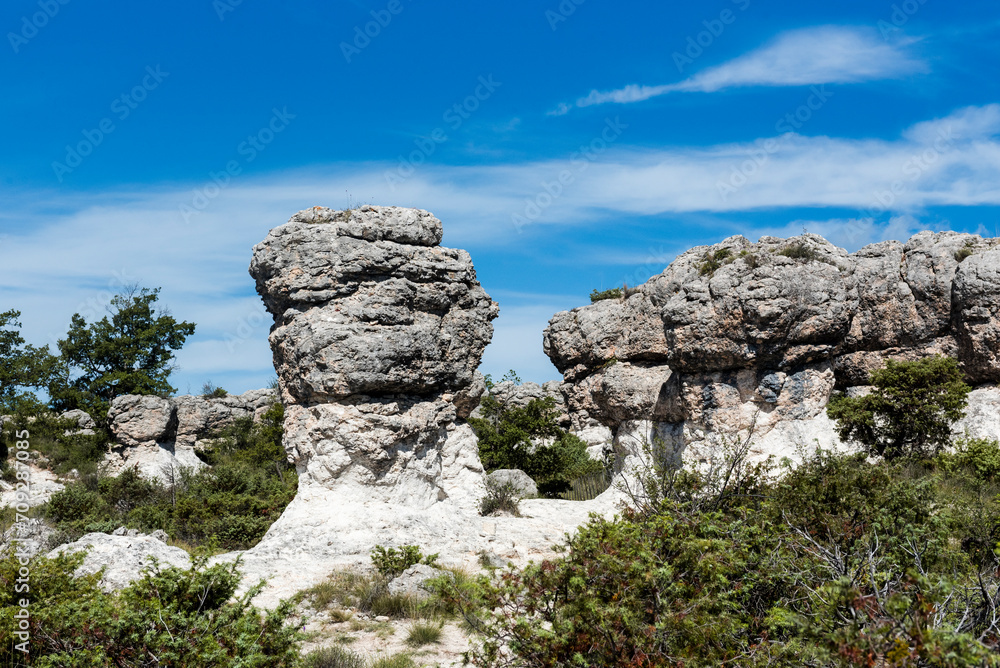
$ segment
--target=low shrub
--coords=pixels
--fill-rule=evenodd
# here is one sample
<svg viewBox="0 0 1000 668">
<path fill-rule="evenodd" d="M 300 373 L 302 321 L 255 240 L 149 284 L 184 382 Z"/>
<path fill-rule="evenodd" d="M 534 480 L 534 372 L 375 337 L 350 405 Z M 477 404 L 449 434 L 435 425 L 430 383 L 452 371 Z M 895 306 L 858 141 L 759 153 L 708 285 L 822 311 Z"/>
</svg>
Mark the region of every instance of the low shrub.
<svg viewBox="0 0 1000 668">
<path fill-rule="evenodd" d="M 120 592 L 110 594 L 99 587 L 100 574 L 73 577 L 83 554 L 35 559 L 31 564 L 30 613 L 27 644 L 33 666 L 139 666 L 170 665 L 196 668 L 233 665 L 287 667 L 298 666 L 298 635 L 294 627 L 285 624 L 292 610 L 288 602 L 265 614 L 249 603 L 263 588 L 263 582 L 234 598 L 241 579 L 237 564 L 207 567 L 203 558 L 196 559 L 190 569 L 152 567 L 144 576 Z M 13 647 L 22 640 L 14 634 L 18 629 L 14 615 L 24 594 L 16 594 L 15 585 L 21 565 L 13 554 L 0 561 L 0 659 L 7 666 L 23 660 L 23 655 Z"/>
<path fill-rule="evenodd" d="M 367 668 L 367 664 L 364 658 L 344 647 L 338 645 L 334 645 L 312 651 L 304 657 L 302 663 L 305 668 Z"/>
<path fill-rule="evenodd" d="M 369 555 L 377 572 L 386 579 L 391 580 L 413 565 L 420 564 L 433 565 L 439 554 L 424 555 L 417 545 L 403 545 L 398 551 L 394 548 L 386 548 L 377 544 Z"/>
<path fill-rule="evenodd" d="M 595 303 L 599 301 L 610 299 L 620 299 L 624 296 L 624 292 L 622 288 L 612 288 L 607 290 L 599 291 L 595 288 L 590 294 L 590 299 L 591 303 Z"/>
<path fill-rule="evenodd" d="M 811 246 L 803 242 L 795 242 L 780 250 L 777 254 L 788 258 L 809 261 L 816 261 L 820 259 L 821 255 Z"/>
<path fill-rule="evenodd" d="M 508 482 L 503 483 L 487 478 L 485 483 L 486 493 L 479 503 L 479 511 L 481 516 L 488 516 L 498 513 L 507 513 L 520 518 L 519 505 L 520 496 L 514 485 Z"/>
<path fill-rule="evenodd" d="M 228 396 L 228 392 L 224 389 L 216 386 L 210 381 L 207 382 L 202 385 L 202 396 L 206 398 L 220 398 Z"/>
</svg>

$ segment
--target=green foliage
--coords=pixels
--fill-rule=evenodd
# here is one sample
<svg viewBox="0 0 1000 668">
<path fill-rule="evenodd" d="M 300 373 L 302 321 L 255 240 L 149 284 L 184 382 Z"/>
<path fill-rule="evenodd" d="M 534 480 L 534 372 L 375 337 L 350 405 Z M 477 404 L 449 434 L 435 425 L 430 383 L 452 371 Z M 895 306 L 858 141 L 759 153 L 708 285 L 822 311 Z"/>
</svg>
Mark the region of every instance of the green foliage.
<svg viewBox="0 0 1000 668">
<path fill-rule="evenodd" d="M 439 555 L 433 554 L 425 556 L 417 545 L 403 545 L 398 551 L 394 548 L 386 548 L 377 544 L 369 556 L 377 572 L 388 580 L 395 578 L 408 568 L 417 564 L 433 565 Z"/>
<path fill-rule="evenodd" d="M 188 336 L 194 333 L 196 325 L 186 322 L 178 322 L 167 313 L 155 310 L 159 289 L 149 290 L 136 287 L 112 298 L 110 320 L 107 316 L 89 325 L 80 314 L 74 314 L 66 338 L 59 341 L 61 373 L 51 379 L 48 388 L 53 407 L 58 410 L 83 409 L 99 423 L 106 421 L 108 407 L 115 397 L 127 394 L 143 394 L 166 395 L 175 391 L 167 381 L 172 369 L 173 351 L 180 349 Z"/>
<path fill-rule="evenodd" d="M 570 489 L 572 479 L 603 470 L 603 465 L 588 456 L 585 443 L 577 437 L 560 428 L 556 421 L 558 414 L 553 397 L 531 400 L 525 407 L 509 406 L 491 393 L 483 397 L 480 404 L 481 418 L 468 418 L 478 438 L 480 457 L 488 472 L 498 469 L 521 469 L 534 480 L 543 496 L 555 497 Z"/>
<path fill-rule="evenodd" d="M 5 424 L 0 432 L 0 451 L 5 447 L 13 450 L 18 433 L 29 431 L 30 448 L 38 465 L 63 475 L 74 469 L 81 475 L 96 473 L 98 464 L 104 457 L 110 437 L 104 429 L 98 429 L 94 435 L 77 434 L 78 426 L 75 420 L 65 420 L 45 410 L 33 414 L 17 413 Z"/>
<path fill-rule="evenodd" d="M 624 295 L 623 288 L 612 288 L 607 290 L 599 291 L 595 288 L 590 294 L 590 301 L 593 303 L 603 300 L 610 299 L 621 299 Z"/>
<path fill-rule="evenodd" d="M 520 517 L 519 506 L 520 495 L 512 483 L 500 483 L 494 480 L 487 478 L 485 483 L 486 493 L 480 501 L 479 508 L 480 515 L 487 516 L 497 513 L 508 513 L 516 517 Z"/>
<path fill-rule="evenodd" d="M 864 446 L 870 454 L 891 458 L 907 455 L 931 456 L 950 441 L 951 424 L 963 416 L 970 387 L 963 382 L 962 372 L 953 358 L 935 356 L 911 362 L 888 361 L 885 368 L 871 373 L 873 391 L 862 397 L 833 396 L 827 409 L 828 415 L 837 422 L 838 434 L 842 440 L 856 442 Z"/>
<path fill-rule="evenodd" d="M 0 414 L 32 414 L 40 411 L 43 405 L 28 388 L 37 388 L 44 387 L 55 370 L 55 359 L 49 352 L 47 346 L 42 348 L 26 345 L 20 334 L 20 311 L 9 310 L 0 314 Z"/>
<path fill-rule="evenodd" d="M 296 630 L 285 623 L 292 610 L 286 602 L 264 614 L 249 603 L 263 589 L 263 582 L 233 599 L 241 578 L 236 564 L 205 567 L 205 559 L 196 559 L 191 569 L 153 567 L 143 577 L 119 593 L 106 593 L 98 586 L 100 574 L 73 578 L 74 569 L 82 562 L 82 554 L 52 558 L 37 558 L 30 564 L 30 592 L 21 595 L 14 592 L 20 566 L 12 555 L 0 562 L 0 659 L 5 665 L 24 656 L 12 648 L 17 640 L 14 616 L 22 595 L 30 598 L 29 645 L 32 666 L 188 666 L 192 667 L 241 666 L 276 667 L 298 665 Z"/>
<path fill-rule="evenodd" d="M 974 242 L 968 240 L 963 247 L 955 251 L 954 256 L 957 262 L 961 263 L 975 252 Z"/>
<path fill-rule="evenodd" d="M 731 248 L 722 248 L 710 253 L 706 252 L 702 262 L 699 266 L 699 274 L 703 276 L 706 275 L 711 276 L 715 271 L 733 260 Z"/>
<path fill-rule="evenodd" d="M 1000 443 L 994 439 L 984 439 L 964 438 L 957 441 L 954 453 L 940 455 L 941 465 L 950 471 L 966 471 L 979 481 L 993 483 L 1000 482 Z"/>
<path fill-rule="evenodd" d="M 213 466 L 198 471 L 174 470 L 167 472 L 173 479 L 164 483 L 144 478 L 134 469 L 124 471 L 116 478 L 87 475 L 53 496 L 42 511 L 61 529 L 74 536 L 90 531 L 110 532 L 120 526 L 147 531 L 164 530 L 173 538 L 197 545 L 212 545 L 226 549 L 245 549 L 257 543 L 295 495 L 297 488 L 297 476 L 286 460 L 281 443 L 283 407 L 275 403 L 259 422 L 240 421 L 222 432 L 211 447 L 200 454 Z"/>
<path fill-rule="evenodd" d="M 777 254 L 788 258 L 797 259 L 808 261 L 818 261 L 821 256 L 812 246 L 800 241 L 789 245 L 777 252 Z"/>
<path fill-rule="evenodd" d="M 997 486 L 974 477 L 979 452 L 993 458 L 997 446 L 978 443 L 959 454 L 918 463 L 911 460 L 869 462 L 865 456 L 842 456 L 819 452 L 777 481 L 763 469 L 744 465 L 737 487 L 753 494 L 718 493 L 729 487 L 694 469 L 664 484 L 661 505 L 609 519 L 595 516 L 566 542 L 566 557 L 482 577 L 474 588 L 442 585 L 441 593 L 481 634 L 467 658 L 475 666 L 532 668 L 554 666 L 703 666 L 736 665 L 754 668 L 947 666 L 957 668 L 1000 665 L 1000 623 L 992 611 L 1000 591 L 998 544 L 1000 533 Z M 722 457 L 729 469 L 740 460 Z"/>
<path fill-rule="evenodd" d="M 410 654 L 398 654 L 387 657 L 380 657 L 372 662 L 371 668 L 416 668 L 417 665 Z"/>
<path fill-rule="evenodd" d="M 202 389 L 202 396 L 208 398 L 220 398 L 228 396 L 228 392 L 224 389 L 216 386 L 210 381 L 204 383 Z"/>
<path fill-rule="evenodd" d="M 630 288 L 625 283 L 622 287 L 599 291 L 595 289 L 591 291 L 590 298 L 591 303 L 609 299 L 625 299 L 639 292 L 639 288 Z"/>
<path fill-rule="evenodd" d="M 414 647 L 419 647 L 440 642 L 442 634 L 442 623 L 423 622 L 418 621 L 413 623 L 408 632 L 406 643 Z"/>
</svg>

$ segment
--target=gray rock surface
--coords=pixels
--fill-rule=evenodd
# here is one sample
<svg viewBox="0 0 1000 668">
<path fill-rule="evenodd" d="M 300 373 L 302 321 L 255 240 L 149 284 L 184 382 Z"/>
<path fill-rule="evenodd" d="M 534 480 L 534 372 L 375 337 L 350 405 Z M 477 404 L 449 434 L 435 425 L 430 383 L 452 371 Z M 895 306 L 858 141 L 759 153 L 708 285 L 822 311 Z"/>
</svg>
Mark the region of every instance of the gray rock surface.
<svg viewBox="0 0 1000 668">
<path fill-rule="evenodd" d="M 144 475 L 161 479 L 168 479 L 182 468 L 198 469 L 204 465 L 194 452 L 220 430 L 240 419 L 250 418 L 259 420 L 263 412 L 277 400 L 276 391 L 264 389 L 224 397 L 186 396 L 166 398 L 152 396 L 124 395 L 113 400 L 108 415 L 111 430 L 116 442 L 106 460 L 109 472 L 115 475 L 126 468 L 137 466 Z"/>
<path fill-rule="evenodd" d="M 283 388 L 293 402 L 332 402 L 354 395 L 384 396 L 402 394 L 429 395 L 460 391 L 472 385 L 482 352 L 492 335 L 492 322 L 499 310 L 479 284 L 468 252 L 440 247 L 441 223 L 428 212 L 411 209 L 366 206 L 346 213 L 317 208 L 298 213 L 286 224 L 272 230 L 266 239 L 255 247 L 250 269 L 266 307 L 276 320 L 270 338 L 276 368 Z"/>
<path fill-rule="evenodd" d="M 431 580 L 452 574 L 425 564 L 416 564 L 409 567 L 401 574 L 389 582 L 388 589 L 390 594 L 408 596 L 418 600 L 429 598 L 431 590 L 426 583 Z"/>
<path fill-rule="evenodd" d="M 531 477 L 524 472 L 518 469 L 497 469 L 487 476 L 488 480 L 498 485 L 509 485 L 514 489 L 516 493 L 522 497 L 532 497 L 537 496 L 538 492 L 537 486 Z"/>
<path fill-rule="evenodd" d="M 908 360 L 935 354 L 956 356 L 974 383 L 996 383 L 1000 376 L 1000 240 L 950 232 L 922 232 L 905 243 L 891 241 L 874 244 L 851 254 L 810 233 L 789 239 L 763 237 L 755 244 L 740 236 L 681 254 L 669 267 L 626 298 L 605 300 L 553 316 L 544 335 L 544 349 L 565 378 L 564 391 L 572 421 L 582 414 L 632 438 L 648 428 L 670 443 L 666 446 L 681 451 L 715 433 L 734 433 L 754 423 L 761 438 L 782 424 L 813 420 L 823 413 L 832 391 L 866 385 L 871 371 L 883 366 L 887 359 Z"/>
<path fill-rule="evenodd" d="M 60 418 L 66 420 L 72 420 L 76 422 L 78 429 L 67 434 L 93 435 L 96 428 L 96 423 L 90 415 L 84 411 L 79 409 L 75 409 L 61 413 Z"/>
<path fill-rule="evenodd" d="M 181 568 L 190 568 L 191 562 L 189 554 L 180 548 L 168 546 L 158 538 L 141 534 L 135 535 L 113 535 L 101 533 L 91 533 L 85 535 L 75 542 L 60 546 L 47 554 L 50 558 L 65 552 L 70 553 L 85 551 L 86 555 L 83 562 L 76 572 L 77 575 L 92 574 L 105 569 L 100 585 L 107 590 L 121 590 L 142 576 L 143 571 L 151 566 L 151 558 L 157 560 L 161 566 L 175 566 Z"/>
<path fill-rule="evenodd" d="M 0 535 L 0 554 L 6 554 L 12 551 L 20 555 L 25 555 L 30 558 L 49 551 L 58 532 L 42 520 L 33 518 L 23 522 L 15 524 Z"/>
</svg>

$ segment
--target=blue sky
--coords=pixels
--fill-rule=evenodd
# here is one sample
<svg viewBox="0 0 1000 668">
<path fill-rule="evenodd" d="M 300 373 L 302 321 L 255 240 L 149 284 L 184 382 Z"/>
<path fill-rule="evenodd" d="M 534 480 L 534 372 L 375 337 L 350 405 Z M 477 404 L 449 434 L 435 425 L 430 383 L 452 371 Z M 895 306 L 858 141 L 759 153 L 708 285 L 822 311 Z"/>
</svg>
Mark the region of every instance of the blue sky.
<svg viewBox="0 0 1000 668">
<path fill-rule="evenodd" d="M 39 346 L 63 336 L 73 313 L 100 318 L 111 295 L 126 282 L 162 288 L 161 303 L 199 328 L 179 355 L 174 384 L 181 392 L 198 391 L 208 379 L 234 392 L 261 387 L 274 375 L 266 339 L 269 325 L 247 272 L 252 246 L 297 210 L 316 205 L 389 204 L 429 209 L 444 221 L 445 244 L 470 250 L 481 281 L 502 309 L 482 370 L 497 375 L 512 367 L 525 379 L 543 381 L 559 376 L 541 351 L 542 330 L 553 313 L 584 304 L 591 289 L 644 282 L 690 246 L 713 243 L 733 234 L 789 236 L 807 229 L 850 249 L 924 229 L 953 229 L 995 236 L 1000 224 L 1000 9 L 994 0 L 812 3 L 754 0 L 677 3 L 603 2 L 599 0 L 435 4 L 418 0 L 307 1 L 181 0 L 159 6 L 67 0 L 9 0 L 0 11 L 0 119 L 5 130 L 0 155 L 0 310 L 21 309 L 25 337 Z"/>
</svg>

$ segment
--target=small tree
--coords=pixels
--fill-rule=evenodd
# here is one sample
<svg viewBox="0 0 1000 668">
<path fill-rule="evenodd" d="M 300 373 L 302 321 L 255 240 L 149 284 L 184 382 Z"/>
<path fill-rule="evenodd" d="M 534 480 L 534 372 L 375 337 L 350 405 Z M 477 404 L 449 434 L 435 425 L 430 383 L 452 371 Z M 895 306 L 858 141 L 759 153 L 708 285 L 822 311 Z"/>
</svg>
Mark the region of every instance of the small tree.
<svg viewBox="0 0 1000 668">
<path fill-rule="evenodd" d="M 887 361 L 886 367 L 871 374 L 872 393 L 861 397 L 833 396 L 827 409 L 828 415 L 837 422 L 838 434 L 842 440 L 856 442 L 864 446 L 869 453 L 890 459 L 911 454 L 924 456 L 934 454 L 950 441 L 952 423 L 963 417 L 970 388 L 965 384 L 956 360 L 947 357 L 935 356 L 916 361 L 906 362 Z"/>
<path fill-rule="evenodd" d="M 127 394 L 168 394 L 176 391 L 166 382 L 172 370 L 173 351 L 178 350 L 195 330 L 194 323 L 176 321 L 168 312 L 154 310 L 159 291 L 133 287 L 112 299 L 109 309 L 111 315 L 89 325 L 80 314 L 74 314 L 66 338 L 57 342 L 61 356 L 62 372 L 48 385 L 53 407 L 58 410 L 83 409 L 100 422 L 105 421 L 111 401 L 116 397 Z"/>
<path fill-rule="evenodd" d="M 28 413 L 35 412 L 43 406 L 28 388 L 44 387 L 56 367 L 56 359 L 49 352 L 47 347 L 37 348 L 30 345 L 24 346 L 25 342 L 20 333 L 19 311 L 11 310 L 0 313 L 0 413 Z"/>
</svg>

